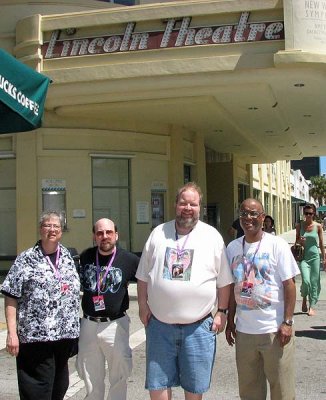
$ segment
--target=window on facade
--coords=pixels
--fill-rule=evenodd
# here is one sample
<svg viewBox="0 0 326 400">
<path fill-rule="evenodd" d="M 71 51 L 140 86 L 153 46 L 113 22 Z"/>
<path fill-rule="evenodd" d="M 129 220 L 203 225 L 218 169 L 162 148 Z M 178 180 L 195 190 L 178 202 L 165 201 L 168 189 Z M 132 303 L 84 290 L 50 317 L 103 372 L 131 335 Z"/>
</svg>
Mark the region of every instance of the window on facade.
<svg viewBox="0 0 326 400">
<path fill-rule="evenodd" d="M 93 223 L 102 218 L 108 218 L 114 221 L 118 228 L 119 236 L 119 242 L 120 246 L 126 249 L 130 250 L 130 222 L 129 224 L 130 212 L 129 185 L 129 159 L 92 158 L 92 185 L 93 213 Z"/>
<path fill-rule="evenodd" d="M 191 166 L 189 165 L 184 165 L 184 184 L 189 183 L 187 182 L 191 182 L 192 178 L 191 180 Z"/>
<path fill-rule="evenodd" d="M 256 200 L 261 200 L 261 194 L 260 190 L 256 189 L 253 189 L 253 198 L 258 199 Z"/>
<path fill-rule="evenodd" d="M 0 161 L 0 237 L 0 256 L 16 256 L 16 164 L 15 159 L 5 159 Z"/>
<path fill-rule="evenodd" d="M 238 184 L 238 201 L 239 205 L 247 198 L 249 197 L 249 189 L 248 185 L 242 184 Z"/>
<path fill-rule="evenodd" d="M 271 212 L 270 205 L 270 197 L 268 193 L 264 193 L 264 207 L 265 213 L 269 213 Z"/>
</svg>

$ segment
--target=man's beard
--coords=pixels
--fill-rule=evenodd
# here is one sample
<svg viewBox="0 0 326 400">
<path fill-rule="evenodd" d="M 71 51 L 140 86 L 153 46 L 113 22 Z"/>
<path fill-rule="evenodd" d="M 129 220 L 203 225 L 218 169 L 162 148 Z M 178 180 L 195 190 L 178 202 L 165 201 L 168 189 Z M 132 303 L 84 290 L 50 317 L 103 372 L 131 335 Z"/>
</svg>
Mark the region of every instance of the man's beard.
<svg viewBox="0 0 326 400">
<path fill-rule="evenodd" d="M 182 215 L 178 215 L 177 217 L 176 215 L 176 221 L 178 226 L 186 229 L 193 228 L 195 228 L 194 227 L 198 221 L 198 218 L 192 217 L 182 217 Z"/>
<path fill-rule="evenodd" d="M 107 253 L 112 252 L 113 248 L 114 250 L 115 244 L 113 243 L 100 243 L 99 248 L 103 253 Z"/>
</svg>

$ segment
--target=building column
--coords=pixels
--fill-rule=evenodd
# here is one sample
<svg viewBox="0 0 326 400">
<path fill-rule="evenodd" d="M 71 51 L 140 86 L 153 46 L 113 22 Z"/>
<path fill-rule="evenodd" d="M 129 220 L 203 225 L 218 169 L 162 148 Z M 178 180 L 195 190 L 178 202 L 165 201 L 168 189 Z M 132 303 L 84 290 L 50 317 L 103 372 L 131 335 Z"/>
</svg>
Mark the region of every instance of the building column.
<svg viewBox="0 0 326 400">
<path fill-rule="evenodd" d="M 167 209 L 168 211 L 168 219 L 174 218 L 175 214 L 174 210 L 175 206 L 175 196 L 177 191 L 179 187 L 183 185 L 184 181 L 184 159 L 183 136 L 183 131 L 176 126 L 172 126 L 170 133 L 170 150 L 169 173 L 169 193 Z"/>
<path fill-rule="evenodd" d="M 203 197 L 201 207 L 201 218 L 206 222 L 207 212 L 207 189 L 206 166 L 206 159 L 205 144 L 203 135 L 196 133 L 194 139 L 194 153 L 195 165 L 193 169 L 193 175 L 192 180 L 196 182 L 200 187 L 203 193 Z"/>
<path fill-rule="evenodd" d="M 232 156 L 232 169 L 233 175 L 232 179 L 233 187 L 233 204 L 232 202 L 233 218 L 237 218 L 237 214 L 239 206 L 240 206 L 239 202 L 238 189 L 238 158 L 234 153 Z"/>
<path fill-rule="evenodd" d="M 17 228 L 17 254 L 30 247 L 35 243 L 39 236 L 38 231 L 38 198 L 39 190 L 37 179 L 37 132 L 32 132 L 18 133 L 16 140 L 16 200 L 17 208 L 16 212 Z"/>
<path fill-rule="evenodd" d="M 207 206 L 207 190 L 206 167 L 206 159 L 204 139 L 203 135 L 196 133 L 194 139 L 194 157 L 196 165 L 193 169 L 193 179 L 200 187 L 203 193 L 203 200 L 202 202 L 203 206 Z"/>
</svg>

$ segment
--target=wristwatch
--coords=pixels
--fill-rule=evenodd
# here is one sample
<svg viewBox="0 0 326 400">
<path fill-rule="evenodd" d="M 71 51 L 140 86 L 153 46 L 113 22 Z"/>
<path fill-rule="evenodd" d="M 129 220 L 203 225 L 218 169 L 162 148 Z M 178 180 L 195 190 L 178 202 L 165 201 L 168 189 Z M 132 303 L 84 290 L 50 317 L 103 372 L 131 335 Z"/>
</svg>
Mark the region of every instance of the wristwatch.
<svg viewBox="0 0 326 400">
<path fill-rule="evenodd" d="M 226 314 L 228 313 L 228 309 L 225 309 L 219 308 L 218 307 L 217 312 L 220 312 Z"/>
<path fill-rule="evenodd" d="M 286 319 L 288 320 L 284 320 L 282 323 L 288 326 L 292 326 L 294 322 L 292 319 Z"/>
</svg>

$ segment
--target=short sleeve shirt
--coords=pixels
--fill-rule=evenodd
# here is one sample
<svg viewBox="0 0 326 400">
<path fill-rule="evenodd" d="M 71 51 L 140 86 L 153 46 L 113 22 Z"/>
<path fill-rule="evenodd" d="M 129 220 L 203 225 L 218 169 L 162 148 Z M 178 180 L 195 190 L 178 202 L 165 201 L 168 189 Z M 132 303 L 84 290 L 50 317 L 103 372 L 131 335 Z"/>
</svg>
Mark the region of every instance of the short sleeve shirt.
<svg viewBox="0 0 326 400">
<path fill-rule="evenodd" d="M 128 282 L 135 279 L 135 275 L 139 261 L 139 257 L 117 246 L 115 258 L 112 261 L 112 255 L 106 256 L 98 255 L 99 266 L 96 262 L 97 246 L 84 250 L 80 257 L 80 279 L 83 290 L 82 307 L 84 313 L 90 316 L 97 317 L 106 317 L 113 318 L 126 311 L 129 307 Z M 95 310 L 94 303 L 94 296 L 99 296 L 103 297 L 105 308 L 99 310 Z M 109 268 L 110 260 L 112 263 Z"/>
<path fill-rule="evenodd" d="M 218 288 L 226 286 L 233 282 L 232 276 L 227 259 L 223 239 L 216 229 L 199 220 L 189 235 L 176 239 L 175 222 L 174 220 L 158 226 L 153 230 L 144 248 L 136 276 L 139 279 L 147 283 L 149 307 L 156 318 L 165 323 L 175 323 L 186 324 L 195 322 L 210 313 L 216 305 Z"/>
<path fill-rule="evenodd" d="M 60 253 L 58 263 L 58 274 L 43 253 L 39 241 L 34 247 L 25 251 L 18 256 L 9 271 L 3 283 L 1 291 L 4 295 L 17 299 L 17 328 L 19 340 L 23 343 L 53 341 L 64 339 L 75 338 L 79 337 L 79 302 L 80 284 L 78 274 L 73 260 L 68 250 L 60 244 Z"/>
<path fill-rule="evenodd" d="M 276 332 L 284 317 L 284 291 L 283 282 L 294 277 L 300 273 L 296 262 L 293 257 L 288 244 L 283 238 L 268 233 L 264 233 L 261 242 L 249 243 L 243 242 L 243 238 L 236 239 L 229 244 L 227 248 L 227 253 L 234 278 L 235 284 L 234 291 L 237 308 L 236 312 L 237 318 L 237 331 L 249 334 L 259 334 Z"/>
</svg>

